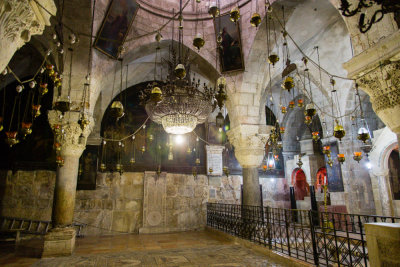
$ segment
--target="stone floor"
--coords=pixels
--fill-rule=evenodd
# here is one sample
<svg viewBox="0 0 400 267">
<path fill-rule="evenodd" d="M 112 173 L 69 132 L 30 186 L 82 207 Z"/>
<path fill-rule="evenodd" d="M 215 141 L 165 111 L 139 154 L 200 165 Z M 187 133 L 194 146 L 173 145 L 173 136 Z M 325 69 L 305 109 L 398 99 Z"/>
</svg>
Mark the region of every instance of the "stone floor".
<svg viewBox="0 0 400 267">
<path fill-rule="evenodd" d="M 77 240 L 76 249 L 73 256 L 66 257 L 42 259 L 22 257 L 16 257 L 10 248 L 6 249 L 0 248 L 0 266 L 86 266 L 203 266 L 274 266 L 279 267 L 287 265 L 277 262 L 253 251 L 211 234 L 205 231 L 199 232 L 188 232 L 168 234 L 146 235 L 127 235 L 96 237 L 88 237 Z"/>
</svg>

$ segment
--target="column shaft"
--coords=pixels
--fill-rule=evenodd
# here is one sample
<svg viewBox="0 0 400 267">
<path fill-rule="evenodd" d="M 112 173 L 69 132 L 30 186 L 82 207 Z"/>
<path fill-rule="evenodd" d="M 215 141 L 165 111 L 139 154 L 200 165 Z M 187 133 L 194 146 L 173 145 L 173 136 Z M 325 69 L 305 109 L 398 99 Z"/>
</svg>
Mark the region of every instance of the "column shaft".
<svg viewBox="0 0 400 267">
<path fill-rule="evenodd" d="M 250 167 L 246 168 L 243 168 L 243 204 L 246 205 L 257 206 L 261 206 L 261 200 L 259 180 L 258 170 L 257 167 Z"/>
<path fill-rule="evenodd" d="M 64 161 L 64 166 L 58 168 L 57 173 L 56 184 L 55 189 L 53 211 L 53 227 L 63 227 L 71 225 L 73 221 L 77 180 L 79 164 L 79 157 L 73 156 L 65 156 Z"/>
</svg>

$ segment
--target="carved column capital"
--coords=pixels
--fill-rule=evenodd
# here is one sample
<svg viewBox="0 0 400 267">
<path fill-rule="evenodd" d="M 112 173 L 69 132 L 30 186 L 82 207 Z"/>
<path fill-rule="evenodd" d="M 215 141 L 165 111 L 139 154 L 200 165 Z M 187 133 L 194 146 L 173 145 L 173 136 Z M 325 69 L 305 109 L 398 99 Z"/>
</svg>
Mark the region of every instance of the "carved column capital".
<svg viewBox="0 0 400 267">
<path fill-rule="evenodd" d="M 69 156 L 80 157 L 84 150 L 85 150 L 87 137 L 88 137 L 94 125 L 94 121 L 92 116 L 86 115 L 85 116 L 89 123 L 82 131 L 79 121 L 81 118 L 81 113 L 77 112 L 66 112 L 62 118 L 60 118 L 60 113 L 54 110 L 50 110 L 48 114 L 49 123 L 53 129 L 57 125 L 61 125 L 62 131 L 59 141 L 61 145 L 61 151 L 60 153 L 62 157 Z"/>
<path fill-rule="evenodd" d="M 15 52 L 18 49 L 26 42 L 29 42 L 32 35 L 42 34 L 45 26 L 50 24 L 50 14 L 42 8 L 44 8 L 54 15 L 56 14 L 56 7 L 53 0 L 38 0 L 37 3 L 32 0 L 2 0 L 0 3 L 0 47 L 2 47 L 2 52 L 0 56 L 0 72 L 4 69 Z"/>
<path fill-rule="evenodd" d="M 373 109 L 386 125 L 395 133 L 400 133 L 400 121 L 397 117 L 400 112 L 400 61 L 394 62 L 387 61 L 387 63 L 367 73 L 357 80 L 360 86 L 370 97 Z"/>
<path fill-rule="evenodd" d="M 264 130 L 265 127 L 261 127 L 258 125 L 239 125 L 227 132 L 230 143 L 234 146 L 235 150 L 235 155 L 238 161 L 243 168 L 258 167 L 261 163 L 264 157 L 265 145 L 268 139 L 269 135 Z"/>
</svg>

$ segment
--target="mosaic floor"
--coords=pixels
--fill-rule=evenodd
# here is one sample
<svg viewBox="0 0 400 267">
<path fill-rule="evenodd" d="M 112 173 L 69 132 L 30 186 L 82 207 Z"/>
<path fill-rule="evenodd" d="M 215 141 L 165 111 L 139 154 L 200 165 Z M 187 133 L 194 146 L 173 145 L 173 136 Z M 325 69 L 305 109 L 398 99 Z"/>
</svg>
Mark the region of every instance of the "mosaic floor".
<svg viewBox="0 0 400 267">
<path fill-rule="evenodd" d="M 217 266 L 221 267 L 252 266 L 260 266 L 277 267 L 286 266 L 253 251 L 217 237 L 213 236 L 207 232 L 183 232 L 183 233 L 148 235 L 125 235 L 109 237 L 88 237 L 77 240 L 77 246 L 73 256 L 56 258 L 40 259 L 16 257 L 11 253 L 0 253 L 0 266 L 82 266 L 200 266 Z"/>
</svg>

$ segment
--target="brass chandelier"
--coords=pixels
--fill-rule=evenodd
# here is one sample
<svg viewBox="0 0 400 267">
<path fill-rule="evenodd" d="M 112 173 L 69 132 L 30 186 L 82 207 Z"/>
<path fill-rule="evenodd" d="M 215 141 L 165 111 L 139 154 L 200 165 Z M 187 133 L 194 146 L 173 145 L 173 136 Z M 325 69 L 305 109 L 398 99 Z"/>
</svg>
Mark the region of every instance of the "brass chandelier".
<svg viewBox="0 0 400 267">
<path fill-rule="evenodd" d="M 146 112 L 152 121 L 162 125 L 165 131 L 170 134 L 185 134 L 193 131 L 197 125 L 205 122 L 210 114 L 215 108 L 220 95 L 226 95 L 220 89 L 216 95 L 216 88 L 206 86 L 205 82 L 202 85 L 199 78 L 197 82 L 195 77 L 191 78 L 190 72 L 189 49 L 184 49 L 183 45 L 182 6 L 182 0 L 179 18 L 179 39 L 177 45 L 173 40 L 169 53 L 169 59 L 165 60 L 168 66 L 168 72 L 167 79 L 160 83 L 149 84 L 148 88 L 142 91 L 141 100 L 145 107 Z"/>
</svg>

